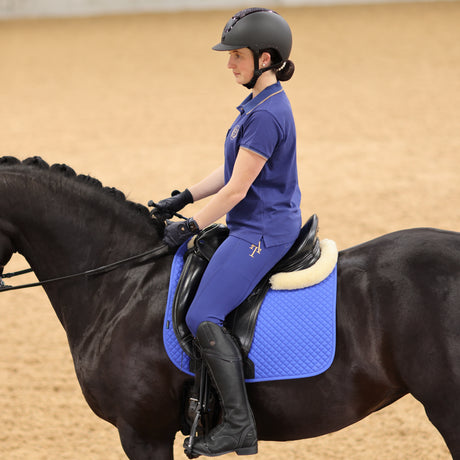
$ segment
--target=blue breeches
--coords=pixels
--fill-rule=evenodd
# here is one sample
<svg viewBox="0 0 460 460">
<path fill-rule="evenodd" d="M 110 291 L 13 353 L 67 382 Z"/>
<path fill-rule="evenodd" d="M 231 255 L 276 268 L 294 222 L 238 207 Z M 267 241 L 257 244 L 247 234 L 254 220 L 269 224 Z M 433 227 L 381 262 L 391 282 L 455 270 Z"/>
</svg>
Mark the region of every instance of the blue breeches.
<svg viewBox="0 0 460 460">
<path fill-rule="evenodd" d="M 209 321 L 222 326 L 225 318 L 231 311 L 241 304 L 267 272 L 283 257 L 295 241 L 289 243 L 266 248 L 263 240 L 254 244 L 230 235 L 219 247 L 211 259 L 201 281 L 194 299 L 186 316 L 187 325 L 194 336 L 200 323 L 204 321 Z"/>
</svg>

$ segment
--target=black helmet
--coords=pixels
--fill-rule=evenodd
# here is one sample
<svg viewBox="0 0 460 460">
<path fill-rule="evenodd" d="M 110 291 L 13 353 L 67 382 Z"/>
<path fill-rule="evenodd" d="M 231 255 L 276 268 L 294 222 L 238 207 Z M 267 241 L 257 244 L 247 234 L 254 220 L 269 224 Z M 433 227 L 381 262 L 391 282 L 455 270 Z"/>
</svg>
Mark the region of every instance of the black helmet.
<svg viewBox="0 0 460 460">
<path fill-rule="evenodd" d="M 222 35 L 221 42 L 214 46 L 213 49 L 219 51 L 228 51 L 243 48 L 248 48 L 253 52 L 255 69 L 253 78 L 250 82 L 244 85 L 248 88 L 253 88 L 260 75 L 265 71 L 280 67 L 288 60 L 292 46 L 292 34 L 289 26 L 283 17 L 274 11 L 263 8 L 248 8 L 237 13 L 230 19 L 224 28 Z M 274 49 L 275 53 L 270 53 L 272 57 L 272 65 L 259 70 L 258 63 L 260 52 Z"/>
<path fill-rule="evenodd" d="M 281 61 L 286 61 L 289 57 L 292 46 L 292 36 L 290 28 L 284 18 L 274 11 L 263 8 L 249 8 L 239 12 L 230 19 L 224 28 L 222 35 L 221 42 L 213 47 L 214 50 L 221 51 L 227 51 L 242 48 L 248 48 L 257 54 L 262 50 L 273 49 L 278 52 Z"/>
</svg>

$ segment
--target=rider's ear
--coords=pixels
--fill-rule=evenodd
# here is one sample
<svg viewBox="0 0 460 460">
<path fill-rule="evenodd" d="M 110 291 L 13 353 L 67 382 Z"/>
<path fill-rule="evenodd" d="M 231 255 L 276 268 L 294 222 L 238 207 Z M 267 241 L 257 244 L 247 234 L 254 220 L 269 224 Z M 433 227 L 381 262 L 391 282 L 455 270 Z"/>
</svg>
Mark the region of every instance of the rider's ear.
<svg viewBox="0 0 460 460">
<path fill-rule="evenodd" d="M 271 56 L 269 52 L 265 51 L 261 53 L 261 54 L 259 57 L 259 68 L 267 67 L 271 65 Z"/>
</svg>

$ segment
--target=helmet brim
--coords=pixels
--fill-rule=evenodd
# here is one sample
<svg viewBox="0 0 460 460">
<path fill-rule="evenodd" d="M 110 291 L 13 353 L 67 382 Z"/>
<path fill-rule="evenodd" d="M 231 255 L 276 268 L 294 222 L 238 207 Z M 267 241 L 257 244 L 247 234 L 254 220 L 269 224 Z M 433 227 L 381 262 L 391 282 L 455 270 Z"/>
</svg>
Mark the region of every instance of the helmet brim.
<svg viewBox="0 0 460 460">
<path fill-rule="evenodd" d="M 220 51 L 228 51 L 245 48 L 248 46 L 244 45 L 232 45 L 220 43 L 219 43 L 212 47 L 213 50 Z"/>
</svg>

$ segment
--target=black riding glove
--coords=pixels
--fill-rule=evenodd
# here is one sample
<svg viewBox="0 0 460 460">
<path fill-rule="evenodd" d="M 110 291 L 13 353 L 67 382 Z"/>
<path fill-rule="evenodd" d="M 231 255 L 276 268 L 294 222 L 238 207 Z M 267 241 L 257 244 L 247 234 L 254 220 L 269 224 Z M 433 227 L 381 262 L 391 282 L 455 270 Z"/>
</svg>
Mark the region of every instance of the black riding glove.
<svg viewBox="0 0 460 460">
<path fill-rule="evenodd" d="M 156 211 L 170 219 L 176 212 L 177 212 L 186 206 L 194 201 L 191 193 L 187 188 L 182 192 L 175 190 L 171 193 L 171 197 L 164 199 L 160 201 L 155 205 Z"/>
<path fill-rule="evenodd" d="M 163 241 L 172 249 L 175 249 L 190 238 L 190 237 L 199 232 L 198 226 L 196 222 L 193 218 L 186 219 L 188 220 L 177 222 L 168 222 L 165 228 Z"/>
</svg>

